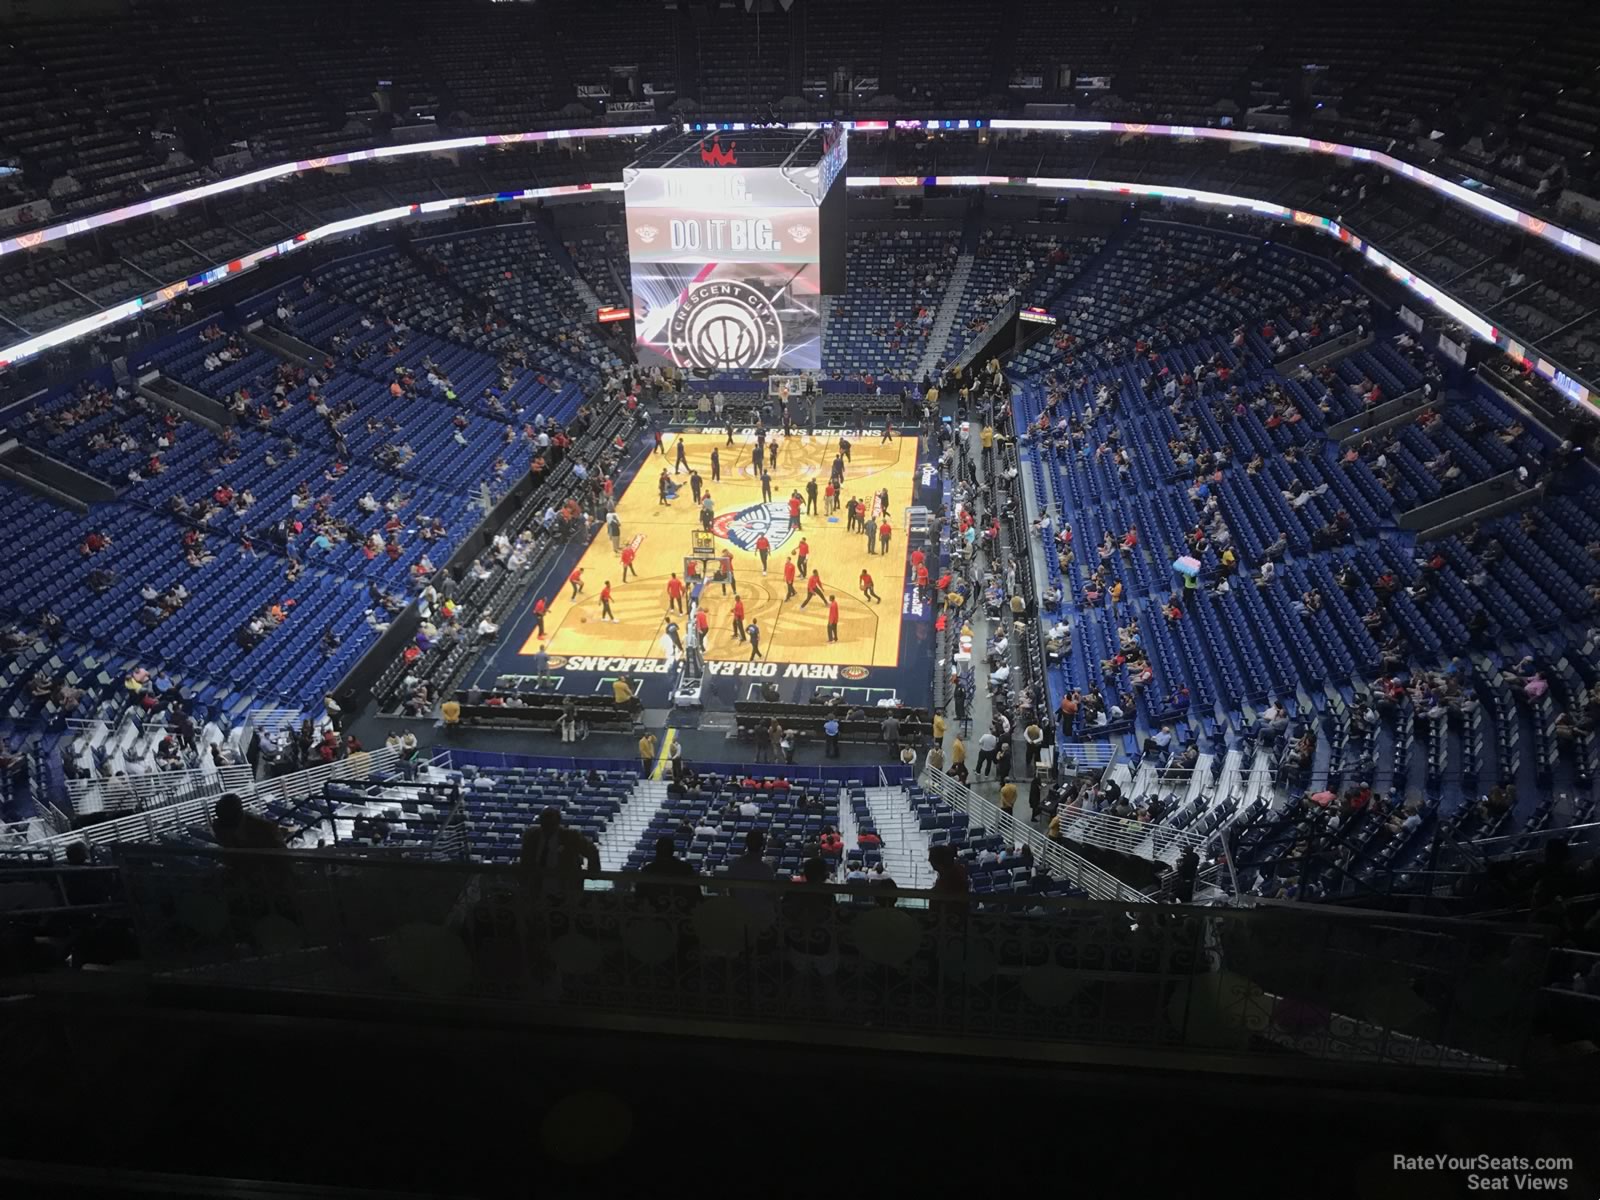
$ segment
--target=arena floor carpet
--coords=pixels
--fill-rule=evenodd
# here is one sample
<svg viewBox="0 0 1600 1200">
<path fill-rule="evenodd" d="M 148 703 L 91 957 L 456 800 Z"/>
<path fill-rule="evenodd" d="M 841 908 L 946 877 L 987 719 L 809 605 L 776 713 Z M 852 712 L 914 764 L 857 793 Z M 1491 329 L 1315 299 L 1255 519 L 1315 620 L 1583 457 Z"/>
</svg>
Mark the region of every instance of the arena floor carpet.
<svg viewBox="0 0 1600 1200">
<path fill-rule="evenodd" d="M 660 471 L 675 466 L 678 440 L 682 438 L 688 467 L 697 469 L 714 502 L 715 551 L 732 550 L 734 585 L 706 583 L 701 598 L 710 620 L 709 661 L 748 661 L 751 648 L 731 632 L 735 592 L 744 600 L 746 621 L 756 620 L 762 632 L 762 656 L 773 662 L 891 667 L 898 664 L 907 555 L 902 513 L 914 501 L 918 448 L 915 436 L 883 443 L 875 433 L 852 442 L 843 495 L 869 501 L 886 488 L 889 494 L 888 520 L 893 529 L 888 555 L 868 554 L 865 535 L 848 532 L 843 502 L 836 514 L 803 514 L 798 529 L 790 525 L 787 498 L 796 490 L 804 497 L 809 479 L 824 487 L 838 446 L 837 436 L 793 436 L 783 443 L 772 480 L 772 500 L 764 502 L 759 475 L 752 467 L 753 437 L 744 432 L 728 447 L 725 434 L 667 434 L 663 455 L 651 455 L 616 502 L 622 529 L 619 545 L 634 547 L 636 576 L 623 583 L 619 552 L 602 530 L 578 561 L 585 587 L 575 598 L 569 585 L 551 585 L 543 643 L 547 655 L 665 659 L 662 637 L 669 615 L 668 579 L 675 571 L 681 579 L 700 521 L 685 467 L 672 477 L 678 493 L 667 505 L 660 502 Z M 783 565 L 805 539 L 811 564 L 841 608 L 837 643 L 826 641 L 826 598 L 805 603 L 804 581 L 797 581 L 797 597 L 787 600 Z M 858 584 L 861 570 L 869 570 L 882 602 L 868 602 Z M 754 542 L 763 532 L 772 545 L 765 575 Z M 601 591 L 610 580 L 614 621 L 602 617 Z M 519 654 L 532 657 L 542 641 L 535 631 L 523 640 Z M 720 453 L 721 481 L 713 481 L 709 460 L 713 447 Z"/>
</svg>

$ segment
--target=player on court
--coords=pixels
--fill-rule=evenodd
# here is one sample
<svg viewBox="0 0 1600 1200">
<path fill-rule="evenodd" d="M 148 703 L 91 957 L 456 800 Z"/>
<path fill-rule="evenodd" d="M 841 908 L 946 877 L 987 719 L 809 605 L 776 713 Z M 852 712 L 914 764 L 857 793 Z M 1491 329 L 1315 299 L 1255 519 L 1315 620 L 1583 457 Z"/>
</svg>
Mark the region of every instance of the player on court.
<svg viewBox="0 0 1600 1200">
<path fill-rule="evenodd" d="M 807 593 L 800 606 L 803 610 L 814 597 L 818 597 L 823 594 L 824 588 L 818 572 L 813 570 L 807 583 Z"/>
<path fill-rule="evenodd" d="M 836 597 L 829 595 L 829 604 L 827 616 L 827 641 L 831 643 L 838 641 L 838 630 L 839 608 Z"/>
</svg>

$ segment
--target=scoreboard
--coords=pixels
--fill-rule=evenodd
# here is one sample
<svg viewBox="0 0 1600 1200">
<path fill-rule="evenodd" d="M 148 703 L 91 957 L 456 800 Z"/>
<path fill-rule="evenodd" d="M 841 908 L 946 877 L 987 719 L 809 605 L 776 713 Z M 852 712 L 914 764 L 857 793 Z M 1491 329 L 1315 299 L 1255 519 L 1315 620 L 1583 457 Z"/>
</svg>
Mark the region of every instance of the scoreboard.
<svg viewBox="0 0 1600 1200">
<path fill-rule="evenodd" d="M 822 297 L 842 288 L 844 133 L 773 136 L 764 134 L 693 137 L 623 171 L 638 360 L 696 370 L 818 369 L 821 365 Z"/>
</svg>

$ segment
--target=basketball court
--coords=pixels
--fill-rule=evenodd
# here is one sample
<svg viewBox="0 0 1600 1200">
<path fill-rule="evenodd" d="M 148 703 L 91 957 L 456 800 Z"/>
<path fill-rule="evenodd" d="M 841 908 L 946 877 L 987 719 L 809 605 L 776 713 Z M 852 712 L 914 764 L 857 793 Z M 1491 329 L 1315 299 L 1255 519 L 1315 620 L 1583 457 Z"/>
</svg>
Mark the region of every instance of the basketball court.
<svg viewBox="0 0 1600 1200">
<path fill-rule="evenodd" d="M 823 495 L 839 445 L 838 431 L 816 436 L 797 434 L 781 441 L 769 502 L 751 460 L 756 444 L 752 433 L 736 433 L 731 447 L 724 432 L 667 434 L 664 454 L 651 454 L 616 503 L 621 525 L 620 546 L 635 549 L 634 573 L 623 583 L 620 553 L 603 529 L 579 560 L 584 588 L 575 598 L 566 582 L 547 588 L 546 638 L 531 633 L 519 648 L 528 657 L 543 647 L 548 656 L 665 659 L 662 637 L 670 614 L 684 629 L 685 615 L 669 612 L 669 577 L 684 579 L 690 562 L 707 575 L 699 599 L 710 620 L 707 660 L 748 661 L 751 648 L 731 631 L 735 594 L 744 600 L 745 622 L 760 625 L 762 657 L 774 662 L 890 668 L 898 664 L 907 555 L 904 512 L 914 502 L 918 444 L 914 436 L 881 443 L 881 433 L 847 434 L 851 442 L 838 512 L 827 513 Z M 868 553 L 866 535 L 848 531 L 845 502 L 855 496 L 877 514 L 881 491 L 888 490 L 887 519 L 893 530 L 887 554 Z M 783 564 L 797 554 L 803 538 L 810 549 L 807 570 L 818 570 L 826 593 L 807 602 L 804 580 L 796 578 L 796 597 L 787 599 Z M 709 538 L 703 534 L 701 507 L 692 499 L 689 467 L 698 471 L 715 513 Z M 680 439 L 689 465 L 669 477 L 678 490 L 667 504 L 660 503 L 660 474 L 674 468 Z M 827 641 L 828 595 L 839 603 L 838 641 Z M 724 551 L 732 553 L 733 579 L 726 583 L 712 580 Z M 867 601 L 858 584 L 862 569 L 869 571 L 882 602 Z M 799 529 L 791 525 L 788 500 L 797 491 L 803 500 Z M 610 580 L 614 621 L 602 617 L 601 591 Z M 808 481 L 818 485 L 818 513 L 804 512 Z M 771 545 L 765 574 L 755 544 L 763 534 Z M 714 481 L 709 457 L 715 447 L 720 459 L 720 481 Z"/>
</svg>

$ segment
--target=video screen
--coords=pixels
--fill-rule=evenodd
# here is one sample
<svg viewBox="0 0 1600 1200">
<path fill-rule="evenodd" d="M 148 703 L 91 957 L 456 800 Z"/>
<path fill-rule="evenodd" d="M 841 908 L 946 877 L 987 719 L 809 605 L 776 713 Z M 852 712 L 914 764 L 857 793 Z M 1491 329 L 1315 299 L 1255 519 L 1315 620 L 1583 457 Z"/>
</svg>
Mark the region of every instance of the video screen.
<svg viewBox="0 0 1600 1200">
<path fill-rule="evenodd" d="M 624 177 L 637 353 L 641 363 L 670 364 L 690 370 L 815 369 L 821 368 L 821 241 L 818 209 L 813 198 L 778 169 L 726 170 L 632 170 Z"/>
</svg>

